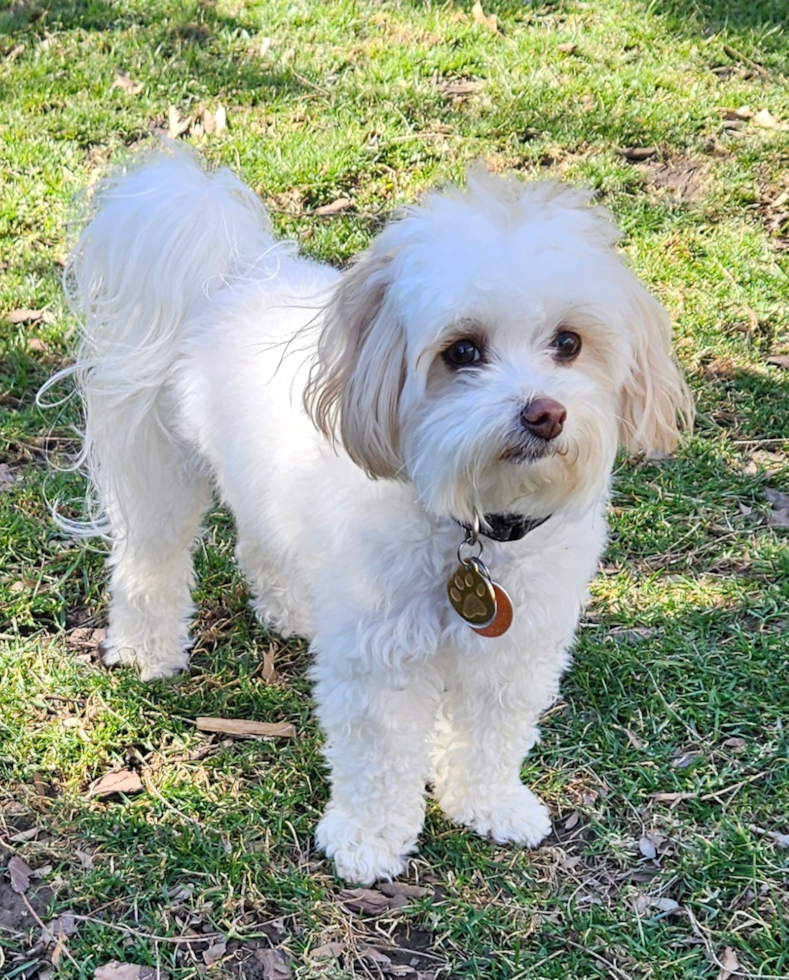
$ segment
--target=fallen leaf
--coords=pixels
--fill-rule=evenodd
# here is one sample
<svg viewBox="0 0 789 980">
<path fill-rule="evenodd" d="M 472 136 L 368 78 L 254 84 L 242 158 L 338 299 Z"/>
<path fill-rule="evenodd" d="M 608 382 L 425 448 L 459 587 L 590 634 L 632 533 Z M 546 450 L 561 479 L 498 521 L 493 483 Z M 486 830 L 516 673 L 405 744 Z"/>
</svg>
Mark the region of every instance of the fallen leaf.
<svg viewBox="0 0 789 980">
<path fill-rule="evenodd" d="M 273 648 L 270 646 L 267 650 L 263 652 L 263 663 L 261 669 L 261 676 L 264 682 L 271 684 L 275 682 L 277 678 L 277 674 L 275 665 Z"/>
<path fill-rule="evenodd" d="M 171 105 L 168 110 L 168 135 L 170 139 L 176 139 L 185 133 L 191 128 L 193 121 L 192 117 L 183 117 L 176 107 Z"/>
<path fill-rule="evenodd" d="M 777 130 L 786 128 L 766 109 L 762 109 L 753 116 L 753 123 L 760 127 L 770 129 Z"/>
<path fill-rule="evenodd" d="M 782 355 L 775 355 L 766 359 L 766 363 L 783 369 L 789 369 L 789 354 L 784 354 Z"/>
<path fill-rule="evenodd" d="M 574 829 L 578 824 L 580 820 L 579 812 L 575 811 L 564 821 L 563 828 L 568 831 Z"/>
<path fill-rule="evenodd" d="M 716 980 L 727 980 L 740 970 L 740 965 L 735 952 L 731 947 L 726 947 L 721 955 L 719 960 L 720 970 Z"/>
<path fill-rule="evenodd" d="M 747 105 L 732 109 L 727 108 L 722 110 L 724 119 L 741 120 L 747 121 L 754 117 L 754 111 Z"/>
<path fill-rule="evenodd" d="M 8 488 L 12 486 L 16 483 L 16 477 L 8 464 L 4 463 L 0 463 L 0 491 Z"/>
<path fill-rule="evenodd" d="M 143 83 L 132 80 L 126 71 L 120 68 L 116 68 L 114 80 L 110 89 L 120 88 L 132 96 L 138 95 L 143 89 Z"/>
<path fill-rule="evenodd" d="M 219 104 L 215 113 L 205 110 L 202 113 L 202 123 L 204 132 L 209 135 L 217 135 L 226 129 L 227 123 L 227 117 L 225 107 Z"/>
<path fill-rule="evenodd" d="M 198 717 L 195 723 L 197 730 L 202 731 L 226 734 L 236 737 L 254 736 L 271 737 L 293 737 L 297 734 L 295 727 L 290 723 L 281 722 L 269 723 L 238 719 L 226 719 L 211 717 Z"/>
<path fill-rule="evenodd" d="M 610 635 L 614 638 L 623 641 L 629 645 L 637 645 L 654 636 L 656 630 L 646 627 L 635 627 L 633 628 L 615 628 L 610 631 Z"/>
<path fill-rule="evenodd" d="M 203 960 L 206 966 L 212 966 L 223 958 L 227 950 L 227 944 L 222 942 L 214 943 L 204 950 L 202 954 Z"/>
<path fill-rule="evenodd" d="M 75 854 L 82 868 L 86 870 L 92 870 L 94 866 L 92 853 L 81 849 L 76 849 Z"/>
<path fill-rule="evenodd" d="M 643 836 L 639 842 L 639 851 L 645 858 L 653 860 L 657 857 L 657 849 L 652 841 L 647 836 Z"/>
<path fill-rule="evenodd" d="M 638 750 L 641 750 L 646 747 L 647 743 L 636 735 L 633 731 L 625 727 L 623 730 L 627 736 L 628 742 L 632 747 Z"/>
<path fill-rule="evenodd" d="M 10 836 L 9 840 L 14 843 L 21 843 L 36 838 L 41 831 L 40 827 L 35 826 L 27 830 L 22 831 Z"/>
<path fill-rule="evenodd" d="M 772 509 L 767 517 L 767 525 L 773 527 L 789 527 L 789 494 L 784 493 L 770 488 L 765 488 L 764 493 L 765 498 L 771 503 Z"/>
<path fill-rule="evenodd" d="M 347 198 L 339 198 L 334 201 L 325 205 L 316 208 L 314 214 L 322 216 L 332 215 L 344 211 L 353 206 L 353 202 Z"/>
<path fill-rule="evenodd" d="M 281 949 L 267 948 L 260 948 L 255 951 L 255 958 L 262 966 L 263 980 L 289 980 L 293 974 L 286 954 Z"/>
<path fill-rule="evenodd" d="M 103 628 L 77 627 L 68 632 L 65 637 L 65 643 L 67 648 L 81 649 L 89 649 L 93 650 L 98 649 L 106 637 L 106 630 Z"/>
<path fill-rule="evenodd" d="M 76 922 L 74 916 L 70 913 L 66 912 L 58 916 L 45 925 L 41 935 L 41 940 L 46 947 L 59 941 L 61 936 L 68 937 L 74 934 L 76 930 Z"/>
<path fill-rule="evenodd" d="M 343 889 L 338 892 L 338 901 L 350 910 L 371 915 L 379 915 L 389 910 L 389 902 L 387 897 L 377 890 L 362 888 Z"/>
<path fill-rule="evenodd" d="M 391 965 L 392 961 L 390 957 L 377 948 L 370 946 L 364 946 L 359 951 L 359 956 L 367 961 L 376 965 L 380 971 Z"/>
<path fill-rule="evenodd" d="M 314 959 L 321 959 L 338 958 L 345 951 L 345 943 L 336 941 L 330 942 L 314 948 L 309 951 L 308 957 Z"/>
<path fill-rule="evenodd" d="M 145 966 L 124 963 L 114 960 L 94 970 L 94 980 L 168 980 L 169 974 L 157 967 Z"/>
<path fill-rule="evenodd" d="M 560 43 L 562 44 L 557 45 L 557 51 L 566 54 L 571 54 L 575 52 L 577 48 L 576 43 L 572 42 Z"/>
<path fill-rule="evenodd" d="M 383 881 L 378 884 L 377 889 L 387 897 L 402 896 L 413 899 L 421 898 L 430 893 L 429 889 L 425 887 L 405 882 L 399 882 L 395 881 L 389 882 Z"/>
<path fill-rule="evenodd" d="M 30 338 L 27 343 L 28 350 L 34 353 L 45 353 L 49 349 L 46 343 L 41 338 Z"/>
<path fill-rule="evenodd" d="M 656 910 L 665 914 L 669 914 L 680 909 L 679 903 L 672 899 L 660 896 L 654 896 L 644 895 L 639 893 L 635 901 L 636 912 L 640 915 L 651 910 Z"/>
<path fill-rule="evenodd" d="M 12 856 L 9 861 L 7 867 L 13 891 L 19 894 L 23 894 L 30 888 L 30 877 L 32 874 L 32 869 L 22 859 L 17 856 Z"/>
<path fill-rule="evenodd" d="M 672 761 L 672 766 L 677 769 L 683 769 L 688 768 L 700 759 L 702 755 L 701 750 L 694 748 L 689 748 L 678 754 Z"/>
<path fill-rule="evenodd" d="M 476 22 L 494 32 L 498 32 L 497 19 L 496 15 L 486 15 L 479 0 L 475 0 L 471 12 L 471 16 Z"/>
<path fill-rule="evenodd" d="M 92 783 L 85 795 L 87 799 L 96 798 L 105 799 L 117 794 L 130 795 L 142 792 L 143 785 L 138 772 L 125 769 L 108 773 Z"/>
<path fill-rule="evenodd" d="M 439 93 L 452 96 L 461 96 L 471 94 L 477 92 L 483 87 L 484 83 L 480 81 L 468 80 L 448 80 L 437 84 L 436 88 Z"/>
<path fill-rule="evenodd" d="M 765 498 L 777 509 L 785 509 L 789 508 L 789 494 L 769 488 L 765 488 L 764 493 Z"/>
<path fill-rule="evenodd" d="M 747 749 L 747 744 L 745 739 L 741 737 L 730 737 L 722 742 L 721 746 L 732 752 L 739 754 L 745 752 Z"/>
</svg>

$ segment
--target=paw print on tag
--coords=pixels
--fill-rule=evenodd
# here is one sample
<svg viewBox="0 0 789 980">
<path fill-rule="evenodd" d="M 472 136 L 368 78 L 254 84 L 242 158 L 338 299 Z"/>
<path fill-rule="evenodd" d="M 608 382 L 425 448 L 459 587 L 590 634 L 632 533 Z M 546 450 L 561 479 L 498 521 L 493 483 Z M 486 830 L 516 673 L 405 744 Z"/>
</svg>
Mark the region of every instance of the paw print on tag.
<svg viewBox="0 0 789 980">
<path fill-rule="evenodd" d="M 496 600 L 493 585 L 473 564 L 464 563 L 454 572 L 448 584 L 448 594 L 453 607 L 466 622 L 473 626 L 485 626 L 494 618 L 496 611 Z"/>
</svg>

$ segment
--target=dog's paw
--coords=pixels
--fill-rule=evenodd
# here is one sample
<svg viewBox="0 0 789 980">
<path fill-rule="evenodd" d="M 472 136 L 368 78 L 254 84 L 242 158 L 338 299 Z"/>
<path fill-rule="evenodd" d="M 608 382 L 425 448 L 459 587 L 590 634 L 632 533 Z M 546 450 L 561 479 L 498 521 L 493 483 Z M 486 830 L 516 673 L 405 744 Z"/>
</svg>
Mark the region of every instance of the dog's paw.
<svg viewBox="0 0 789 980">
<path fill-rule="evenodd" d="M 493 800 L 455 801 L 448 806 L 441 804 L 445 813 L 453 822 L 467 826 L 482 836 L 486 836 L 498 843 L 513 843 L 530 848 L 535 847 L 552 832 L 552 823 L 549 812 L 543 803 L 526 787 L 521 785 Z"/>
<path fill-rule="evenodd" d="M 414 841 L 404 843 L 399 839 L 393 840 L 384 832 L 369 833 L 350 815 L 333 808 L 328 810 L 320 822 L 316 832 L 316 845 L 334 864 L 337 876 L 350 883 L 369 886 L 378 880 L 390 880 L 405 871 L 408 853 L 414 848 Z"/>
<path fill-rule="evenodd" d="M 139 651 L 133 644 L 126 642 L 115 642 L 109 638 L 100 645 L 100 656 L 102 664 L 109 668 L 117 666 L 138 666 L 141 681 L 146 682 L 170 678 L 189 669 L 189 651 L 156 643 L 139 644 Z"/>
</svg>

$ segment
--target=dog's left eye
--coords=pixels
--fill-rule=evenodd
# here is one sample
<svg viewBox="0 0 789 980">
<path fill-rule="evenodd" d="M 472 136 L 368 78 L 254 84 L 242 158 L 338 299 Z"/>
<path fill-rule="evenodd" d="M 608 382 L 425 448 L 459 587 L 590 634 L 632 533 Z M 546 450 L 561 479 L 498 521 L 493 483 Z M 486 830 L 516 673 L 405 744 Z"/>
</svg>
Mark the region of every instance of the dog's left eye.
<svg viewBox="0 0 789 980">
<path fill-rule="evenodd" d="M 445 350 L 442 354 L 443 359 L 452 367 L 459 367 L 471 365 L 480 361 L 482 356 L 480 349 L 474 341 L 466 338 L 455 342 Z"/>
<path fill-rule="evenodd" d="M 553 344 L 558 359 L 564 361 L 569 361 L 574 359 L 580 352 L 582 346 L 582 342 L 579 335 L 569 330 L 562 330 L 557 334 Z"/>
</svg>

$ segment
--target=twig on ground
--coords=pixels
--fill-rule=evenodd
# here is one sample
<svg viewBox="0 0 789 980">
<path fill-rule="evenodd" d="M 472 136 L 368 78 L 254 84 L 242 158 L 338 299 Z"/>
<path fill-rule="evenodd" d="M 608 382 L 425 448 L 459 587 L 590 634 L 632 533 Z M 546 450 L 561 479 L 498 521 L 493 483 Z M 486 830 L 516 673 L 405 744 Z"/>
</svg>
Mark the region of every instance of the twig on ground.
<svg viewBox="0 0 789 980">
<path fill-rule="evenodd" d="M 759 64 L 728 44 L 723 44 L 723 52 L 730 58 L 735 61 L 742 61 L 757 72 L 763 79 L 769 79 L 771 76 L 769 71 Z"/>
</svg>

